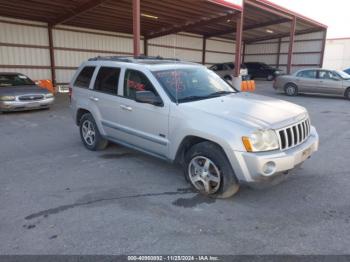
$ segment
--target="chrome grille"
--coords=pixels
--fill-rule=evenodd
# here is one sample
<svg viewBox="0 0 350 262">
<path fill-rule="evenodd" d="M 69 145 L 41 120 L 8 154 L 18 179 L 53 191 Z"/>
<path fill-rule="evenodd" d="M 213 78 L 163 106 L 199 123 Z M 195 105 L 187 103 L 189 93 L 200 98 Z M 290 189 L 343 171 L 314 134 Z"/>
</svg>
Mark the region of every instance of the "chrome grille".
<svg viewBox="0 0 350 262">
<path fill-rule="evenodd" d="M 309 118 L 294 125 L 284 128 L 277 130 L 278 138 L 279 138 L 280 148 L 281 150 L 285 150 L 299 145 L 301 144 L 309 137 L 310 133 L 310 129 L 311 127 Z"/>
<path fill-rule="evenodd" d="M 19 97 L 18 99 L 21 101 L 33 101 L 40 100 L 44 99 L 44 95 L 41 95 L 36 94 L 32 95 L 24 95 Z"/>
</svg>

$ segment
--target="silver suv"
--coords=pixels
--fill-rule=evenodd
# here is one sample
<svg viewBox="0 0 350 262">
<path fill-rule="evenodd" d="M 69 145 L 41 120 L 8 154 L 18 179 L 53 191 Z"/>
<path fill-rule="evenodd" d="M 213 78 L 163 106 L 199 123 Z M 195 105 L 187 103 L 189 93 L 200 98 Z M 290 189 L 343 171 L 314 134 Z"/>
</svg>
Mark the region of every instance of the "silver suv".
<svg viewBox="0 0 350 262">
<path fill-rule="evenodd" d="M 238 92 L 212 71 L 201 65 L 174 60 L 157 58 L 144 58 L 97 57 L 82 64 L 73 78 L 71 84 L 71 105 L 75 122 L 79 126 L 82 142 L 88 150 L 103 150 L 109 141 L 124 145 L 172 162 L 179 163 L 183 167 L 186 178 L 197 191 L 215 197 L 229 197 L 236 193 L 243 182 L 254 183 L 272 180 L 287 173 L 301 164 L 318 149 L 318 135 L 315 128 L 311 126 L 307 111 L 302 107 L 287 102 L 252 94 Z"/>
</svg>

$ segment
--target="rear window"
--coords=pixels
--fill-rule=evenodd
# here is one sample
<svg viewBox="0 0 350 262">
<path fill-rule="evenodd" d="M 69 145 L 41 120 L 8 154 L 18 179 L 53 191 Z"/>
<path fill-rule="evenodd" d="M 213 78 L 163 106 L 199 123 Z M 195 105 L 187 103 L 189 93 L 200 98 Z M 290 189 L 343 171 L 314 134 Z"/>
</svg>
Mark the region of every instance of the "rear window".
<svg viewBox="0 0 350 262">
<path fill-rule="evenodd" d="M 74 84 L 74 86 L 84 88 L 89 88 L 90 83 L 95 69 L 95 67 L 91 67 L 90 66 L 83 68 L 79 75 L 78 76 Z"/>
<path fill-rule="evenodd" d="M 299 72 L 297 75 L 297 77 L 305 78 L 314 79 L 316 78 L 316 74 L 317 74 L 316 70 L 306 70 Z"/>
<path fill-rule="evenodd" d="M 118 95 L 117 94 L 118 90 L 118 85 L 120 73 L 120 68 L 101 67 L 99 71 L 95 82 L 94 89 L 95 90 L 105 93 Z"/>
</svg>

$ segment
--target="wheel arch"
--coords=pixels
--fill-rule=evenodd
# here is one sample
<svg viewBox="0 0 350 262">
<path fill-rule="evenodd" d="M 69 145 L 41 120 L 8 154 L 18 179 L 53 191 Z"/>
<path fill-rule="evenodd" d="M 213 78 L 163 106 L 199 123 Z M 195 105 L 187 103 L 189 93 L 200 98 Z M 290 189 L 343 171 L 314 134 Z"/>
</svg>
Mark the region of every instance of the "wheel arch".
<svg viewBox="0 0 350 262">
<path fill-rule="evenodd" d="M 77 111 L 76 116 L 76 120 L 75 118 L 76 125 L 79 125 L 80 124 L 80 120 L 83 115 L 87 113 L 91 113 L 90 114 L 92 113 L 88 110 L 84 108 L 79 108 Z"/>
<path fill-rule="evenodd" d="M 189 149 L 195 145 L 199 143 L 205 142 L 209 142 L 214 144 L 218 146 L 223 152 L 226 156 L 227 157 L 226 153 L 222 146 L 216 142 L 213 141 L 209 139 L 198 136 L 193 135 L 189 135 L 185 137 L 184 137 L 181 142 L 176 152 L 175 159 L 175 161 L 173 162 L 180 164 L 180 165 L 184 164 L 185 160 L 185 156 Z"/>
</svg>

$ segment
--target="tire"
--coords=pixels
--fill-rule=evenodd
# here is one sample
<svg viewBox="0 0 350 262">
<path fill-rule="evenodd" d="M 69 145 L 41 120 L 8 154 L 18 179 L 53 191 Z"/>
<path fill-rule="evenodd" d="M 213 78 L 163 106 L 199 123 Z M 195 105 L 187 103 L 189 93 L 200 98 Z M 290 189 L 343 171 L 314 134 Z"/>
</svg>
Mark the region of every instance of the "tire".
<svg viewBox="0 0 350 262">
<path fill-rule="evenodd" d="M 297 96 L 298 94 L 298 87 L 295 85 L 291 83 L 287 84 L 286 83 L 284 90 L 286 95 L 291 96 Z"/>
<path fill-rule="evenodd" d="M 274 76 L 272 75 L 268 75 L 266 79 L 268 80 L 266 81 L 273 81 L 274 80 Z"/>
<path fill-rule="evenodd" d="M 96 151 L 105 149 L 108 145 L 108 140 L 104 139 L 101 135 L 99 131 L 95 121 L 93 117 L 90 113 L 83 114 L 79 122 L 79 127 L 81 139 L 83 143 L 86 148 L 92 151 Z M 87 134 L 89 131 L 89 135 Z"/>
<path fill-rule="evenodd" d="M 221 148 L 215 144 L 210 142 L 202 142 L 195 145 L 189 149 L 185 156 L 184 172 L 187 179 L 195 190 L 204 195 L 215 198 L 229 198 L 238 192 L 239 186 L 237 179 L 231 166 L 225 154 Z M 203 186 L 207 183 L 207 187 Z"/>
<path fill-rule="evenodd" d="M 350 88 L 348 88 L 345 93 L 345 98 L 349 100 L 350 100 Z"/>
</svg>

